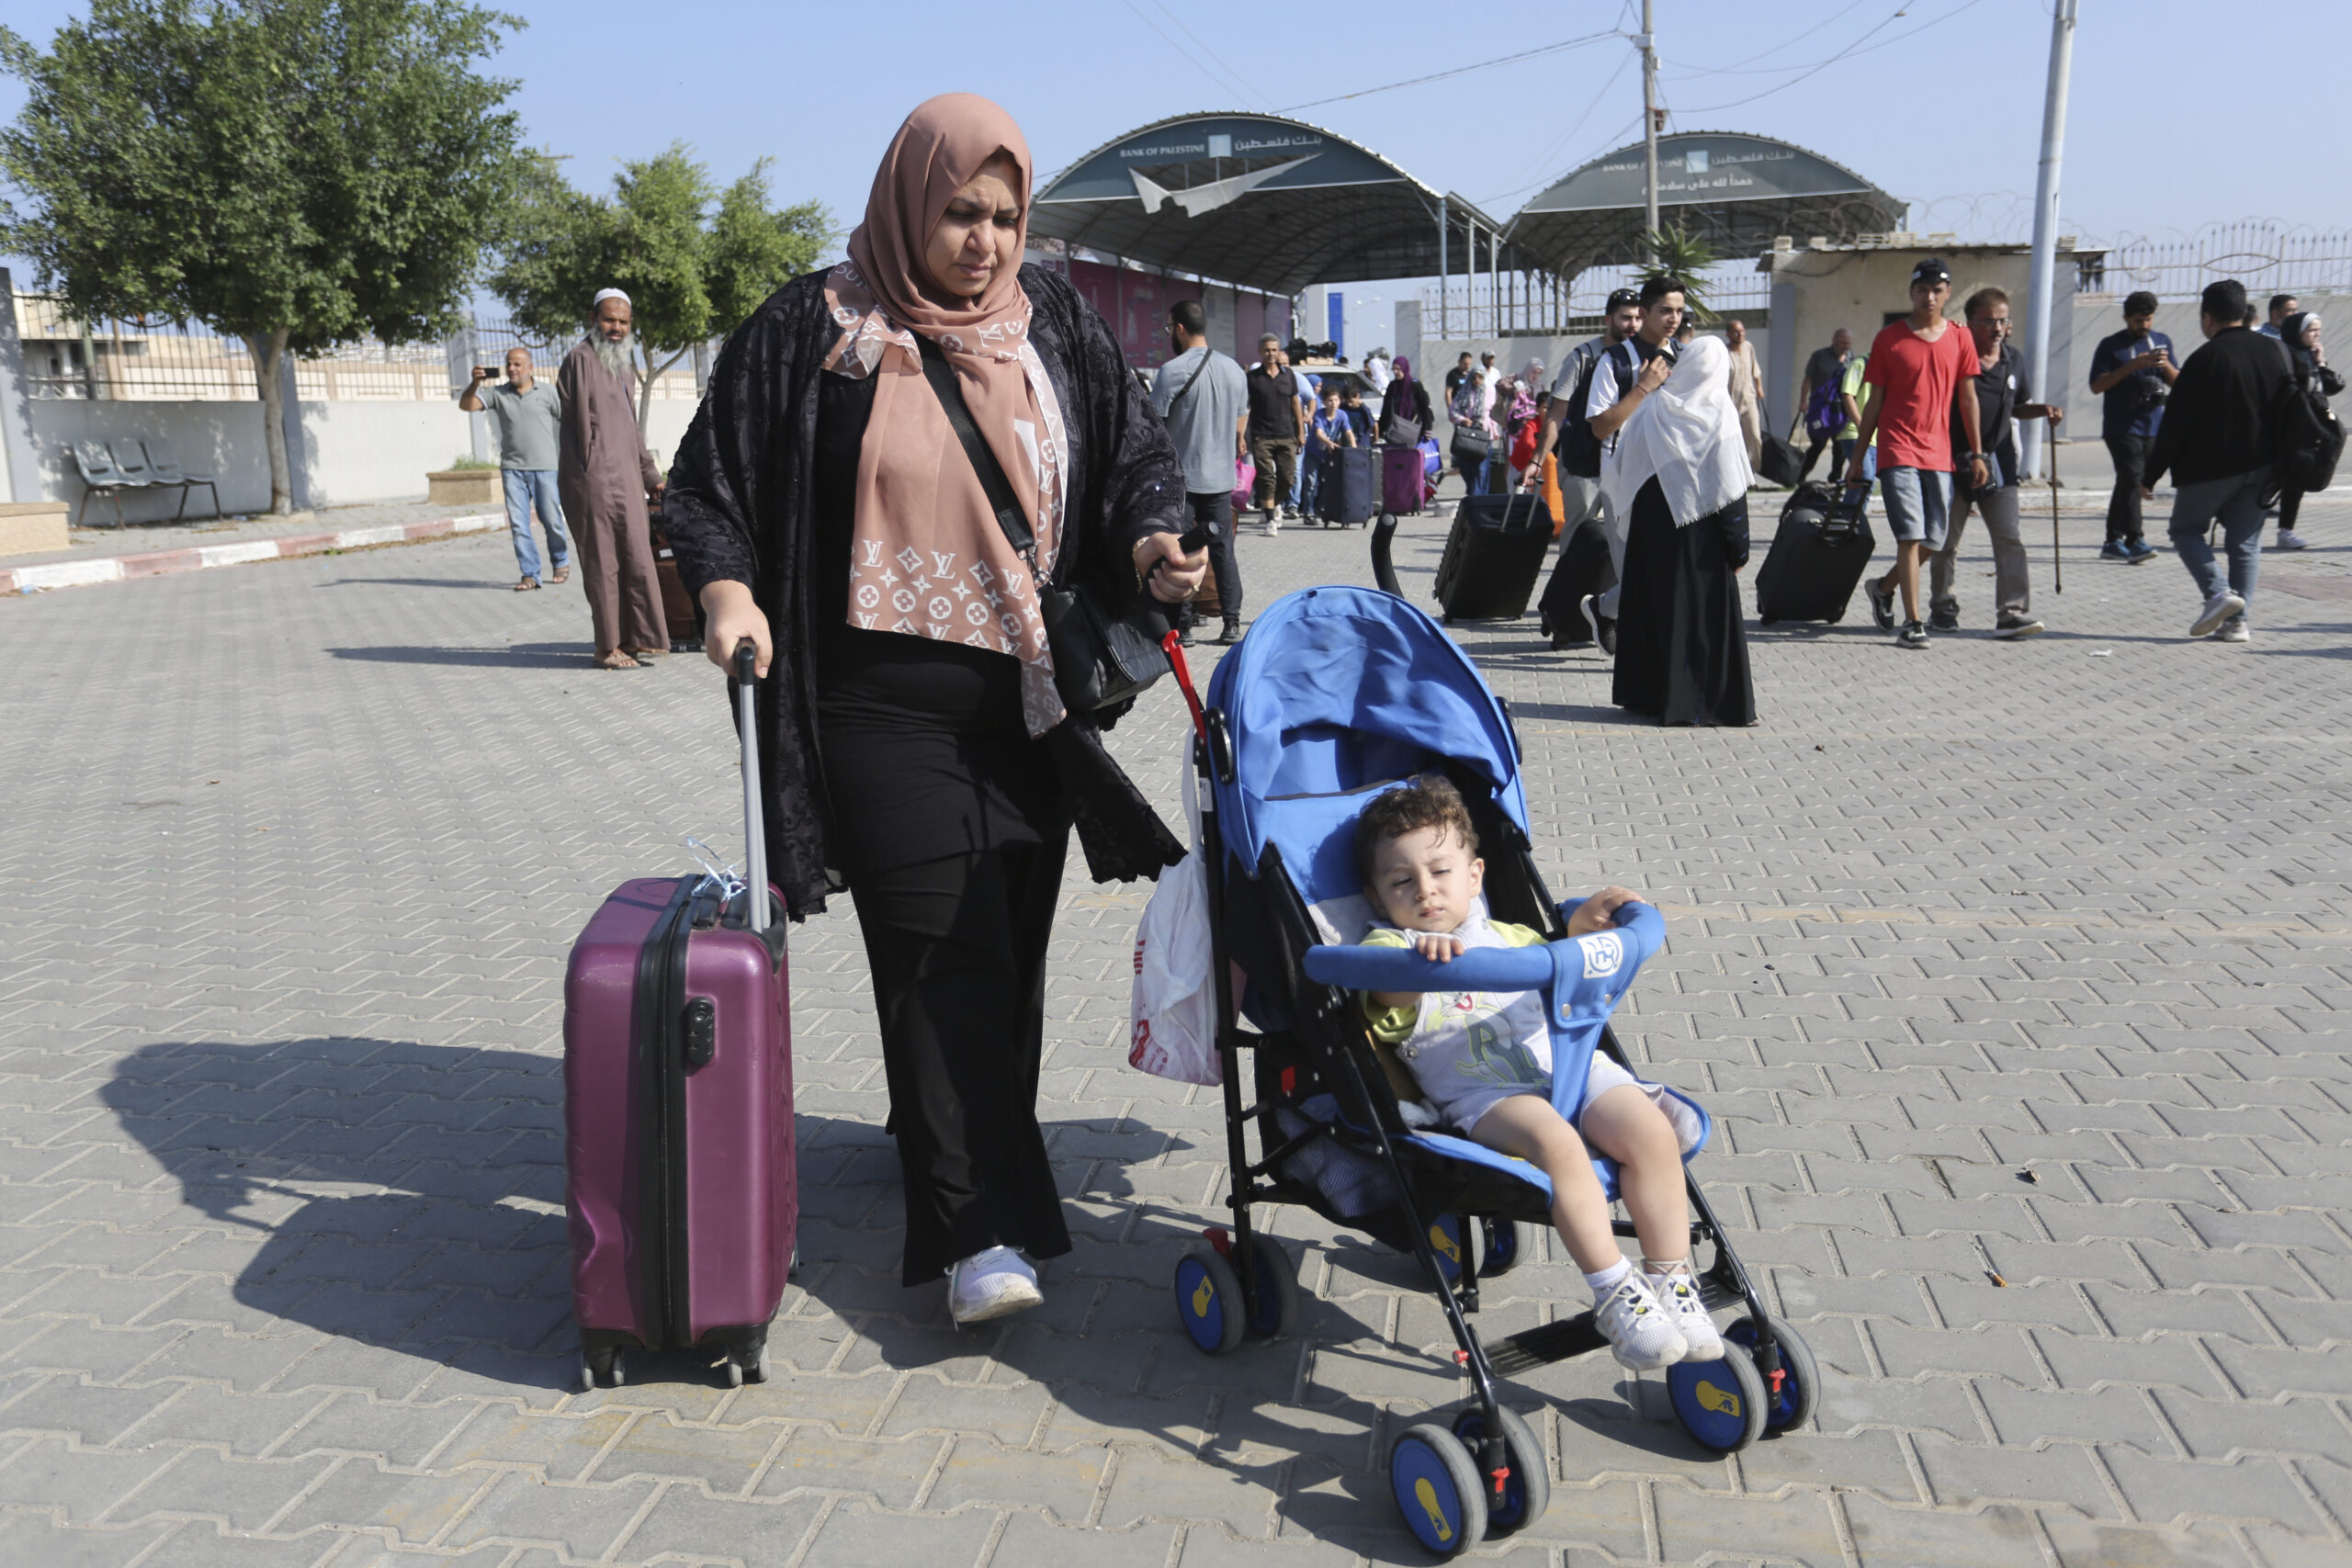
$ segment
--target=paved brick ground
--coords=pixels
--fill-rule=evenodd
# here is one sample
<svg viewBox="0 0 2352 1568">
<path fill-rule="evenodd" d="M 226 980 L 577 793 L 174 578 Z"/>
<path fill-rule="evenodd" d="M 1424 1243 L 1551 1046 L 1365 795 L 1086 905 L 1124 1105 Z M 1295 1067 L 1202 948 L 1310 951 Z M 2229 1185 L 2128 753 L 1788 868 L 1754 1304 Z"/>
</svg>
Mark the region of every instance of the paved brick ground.
<svg viewBox="0 0 2352 1568">
<path fill-rule="evenodd" d="M 776 1328 L 777 1381 L 729 1393 L 681 1361 L 579 1394 L 566 1314 L 557 1055 L 564 952 L 589 908 L 625 875 L 685 867 L 682 833 L 732 839 L 732 760 L 716 672 L 687 660 L 634 675 L 591 671 L 574 594 L 511 595 L 506 542 L 492 537 L 57 594 L 0 607 L 9 691 L 0 792 L 0 1562 L 32 1564 L 1030 1563 L 1409 1562 L 1378 1463 L 1396 1430 L 1460 1395 L 1438 1314 L 1395 1257 L 1284 1214 L 1313 1301 L 1297 1338 L 1209 1361 L 1175 1332 L 1166 1270 L 1223 1187 L 1215 1103 L 1124 1066 L 1125 955 L 1141 890 L 1069 886 L 1057 952 L 1044 1110 L 1080 1246 L 1047 1269 L 1047 1307 L 984 1335 L 950 1331 L 937 1290 L 896 1286 L 893 1175 L 859 947 L 845 907 L 794 933 L 807 1266 Z M 1497 1555 L 1520 1562 L 2340 1565 L 2352 1560 L 2352 1066 L 2340 1021 L 2352 999 L 2350 506 L 2310 511 L 2321 552 L 2269 558 L 2250 647 L 2184 644 L 2194 598 L 2176 563 L 2099 568 L 2078 542 L 2049 637 L 2018 646 L 1959 637 L 1907 656 L 1862 626 L 1759 633 L 1760 729 L 1667 732 L 1619 721 L 1598 659 L 1544 650 L 1528 625 L 1462 633 L 1518 711 L 1554 886 L 1626 880 L 1668 908 L 1673 936 L 1622 1022 L 1654 1073 L 1706 1099 L 1721 1134 L 1699 1168 L 1784 1314 L 1804 1326 L 1828 1384 L 1818 1423 L 1729 1460 L 1706 1458 L 1663 1415 L 1657 1390 L 1588 1359 L 1513 1385 L 1555 1466 L 1550 1515 Z M 1362 533 L 1244 542 L 1254 603 L 1306 581 L 1365 580 Z M 1581 1285 L 1554 1250 L 1489 1291 L 1490 1332 L 1573 1310 Z M 1170 699 L 1116 737 L 1151 788 L 1171 794 L 1179 728 Z M 1438 533 L 1414 523 L 1399 550 L 1412 584 L 1426 584 Z"/>
</svg>

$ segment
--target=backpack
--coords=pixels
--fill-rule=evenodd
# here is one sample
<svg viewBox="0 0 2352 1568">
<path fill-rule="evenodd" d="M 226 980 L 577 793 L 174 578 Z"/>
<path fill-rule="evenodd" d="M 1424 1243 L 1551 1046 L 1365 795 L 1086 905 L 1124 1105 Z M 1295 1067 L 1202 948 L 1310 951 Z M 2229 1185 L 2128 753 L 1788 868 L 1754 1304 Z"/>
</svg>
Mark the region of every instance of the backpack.
<svg viewBox="0 0 2352 1568">
<path fill-rule="evenodd" d="M 2290 381 L 2280 391 L 2271 412 L 2270 435 L 2271 458 L 2277 481 L 2282 488 L 2308 492 L 2322 491 L 2330 486 L 2346 441 L 2346 433 L 2319 389 Z"/>
<path fill-rule="evenodd" d="M 1617 357 L 1620 350 L 1629 350 L 1625 357 L 1619 359 L 1621 382 L 1638 373 L 1638 365 L 1630 363 L 1632 353 L 1623 343 L 1594 355 L 1588 362 L 1577 384 L 1562 424 L 1562 434 L 1558 448 L 1559 467 L 1564 473 L 1589 479 L 1600 477 L 1604 446 L 1591 432 L 1587 415 L 1592 378 L 1603 356 Z"/>
<path fill-rule="evenodd" d="M 1845 424 L 1841 390 L 1842 372 L 1840 377 L 1815 384 L 1805 410 L 1805 427 L 1808 434 L 1818 440 L 1829 437 Z"/>
</svg>

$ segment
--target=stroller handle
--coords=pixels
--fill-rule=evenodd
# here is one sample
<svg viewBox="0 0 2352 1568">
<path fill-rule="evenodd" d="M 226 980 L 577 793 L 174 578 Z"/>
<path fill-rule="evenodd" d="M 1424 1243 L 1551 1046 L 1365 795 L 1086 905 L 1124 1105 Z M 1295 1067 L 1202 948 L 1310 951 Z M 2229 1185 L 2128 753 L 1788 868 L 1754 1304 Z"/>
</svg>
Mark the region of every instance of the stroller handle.
<svg viewBox="0 0 2352 1568">
<path fill-rule="evenodd" d="M 1565 994 L 1577 981 L 1638 966 L 1663 943 L 1664 917 L 1651 905 L 1629 902 L 1618 910 L 1616 931 L 1528 947 L 1474 949 L 1442 964 L 1401 948 L 1380 946 L 1314 946 L 1304 954 L 1304 967 L 1310 979 L 1352 990 L 1392 992 L 1540 990 Z M 1595 944 L 1598 936 L 1611 939 L 1607 944 Z"/>
</svg>

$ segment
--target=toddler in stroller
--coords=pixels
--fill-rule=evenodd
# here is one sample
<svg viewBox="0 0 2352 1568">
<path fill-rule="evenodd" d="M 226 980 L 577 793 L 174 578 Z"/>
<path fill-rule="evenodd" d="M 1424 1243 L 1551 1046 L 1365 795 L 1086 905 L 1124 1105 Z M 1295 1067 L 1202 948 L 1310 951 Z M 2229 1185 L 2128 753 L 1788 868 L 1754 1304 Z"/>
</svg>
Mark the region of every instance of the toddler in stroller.
<svg viewBox="0 0 2352 1568">
<path fill-rule="evenodd" d="M 1724 1348 L 1690 1269 L 1689 1217 L 1678 1132 L 1660 1106 L 1667 1090 L 1641 1081 L 1605 1055 L 1593 1057 L 1569 1118 L 1555 1106 L 1549 1029 L 1541 998 L 1532 991 L 1498 994 L 1468 991 L 1363 993 L 1372 1036 L 1396 1052 L 1444 1121 L 1477 1144 L 1533 1163 L 1552 1182 L 1552 1221 L 1594 1295 L 1597 1324 L 1622 1365 L 1654 1371 L 1685 1358 L 1718 1359 Z M 1357 820 L 1357 862 L 1367 897 L 1390 923 L 1374 925 L 1363 945 L 1405 948 L 1444 964 L 1473 948 L 1540 944 L 1542 933 L 1477 913 L 1485 867 L 1465 803 L 1451 782 L 1435 775 L 1376 795 Z M 1635 1271 L 1618 1246 L 1586 1140 L 1621 1168 L 1623 1197 L 1644 1250 L 1645 1269 Z M 1611 886 L 1577 904 L 1566 923 L 1570 939 L 1608 930 L 1633 893 Z"/>
<path fill-rule="evenodd" d="M 1674 1416 L 1701 1445 L 1729 1452 L 1808 1419 L 1820 1382 L 1803 1341 L 1765 1306 L 1686 1163 L 1703 1147 L 1712 1122 L 1695 1100 L 1635 1077 L 1607 1024 L 1611 1010 L 1665 937 L 1664 917 L 1617 889 L 1565 906 L 1550 897 L 1537 871 L 1511 719 L 1466 656 L 1430 617 L 1394 594 L 1324 586 L 1284 596 L 1218 665 L 1196 717 L 1200 867 L 1208 921 L 1216 1072 L 1226 1118 L 1231 1225 L 1212 1227 L 1177 1260 L 1172 1282 L 1179 1324 L 1211 1356 L 1290 1330 L 1300 1303 L 1295 1254 L 1259 1226 L 1264 1204 L 1297 1204 L 1412 1258 L 1448 1324 L 1468 1397 L 1456 1410 L 1413 1418 L 1391 1441 L 1387 1469 L 1397 1517 L 1424 1546 L 1443 1557 L 1527 1526 L 1545 1511 L 1552 1472 L 1544 1446 L 1502 1396 L 1502 1381 L 1610 1346 L 1628 1365 L 1660 1365 Z M 1529 1258 L 1543 1224 L 1555 1223 L 1600 1301 L 1486 1344 L 1474 1327 L 1481 1287 Z M 1449 862 L 1416 863 L 1411 898 L 1383 891 L 1376 865 L 1433 848 L 1430 811 L 1448 821 Z M 1419 879 L 1443 869 L 1469 874 L 1470 886 L 1424 900 Z M 1637 1235 L 1656 1277 L 1637 1277 L 1611 1242 Z M 1468 992 L 1458 1051 L 1436 1024 Z M 1445 1066 L 1458 1060 L 1488 1076 L 1448 1083 Z M 1430 779 L 1442 779 L 1470 825 L 1453 816 Z M 1623 1177 L 1630 1219 L 1608 1219 Z M 1667 1139 L 1631 1102 L 1645 1101 L 1671 1132 Z M 1457 1131 L 1484 1134 L 1500 1106 L 1494 1147 Z M 1713 1255 L 1702 1272 L 1685 1262 L 1700 1247 Z"/>
</svg>

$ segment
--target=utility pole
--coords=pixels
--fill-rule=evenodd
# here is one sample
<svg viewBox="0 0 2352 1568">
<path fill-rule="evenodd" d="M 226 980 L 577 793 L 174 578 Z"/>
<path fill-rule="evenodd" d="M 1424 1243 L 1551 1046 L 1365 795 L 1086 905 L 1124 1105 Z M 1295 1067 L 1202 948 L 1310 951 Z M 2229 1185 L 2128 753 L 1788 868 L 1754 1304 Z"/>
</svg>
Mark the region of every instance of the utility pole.
<svg viewBox="0 0 2352 1568">
<path fill-rule="evenodd" d="M 2059 401 L 2047 381 L 2054 312 L 2057 307 L 2053 256 L 2059 219 L 2060 176 L 2074 33 L 2076 20 L 2076 0 L 2055 0 L 2030 265 L 2027 359 L 2030 383 L 2036 396 L 2048 402 Z M 2044 426 L 2041 421 L 2024 422 L 2022 463 L 2029 474 L 2040 471 Z M 2048 472 L 2054 483 L 2054 440 Z"/>
<path fill-rule="evenodd" d="M 1643 73 L 1643 111 L 1645 151 L 1645 233 L 1656 234 L 1659 228 L 1658 190 L 1657 116 L 1656 102 L 1656 56 L 1651 0 L 1643 0 L 1642 31 L 1638 41 L 1642 55 Z M 1653 250 L 1650 260 L 1654 263 L 1658 259 Z"/>
</svg>

